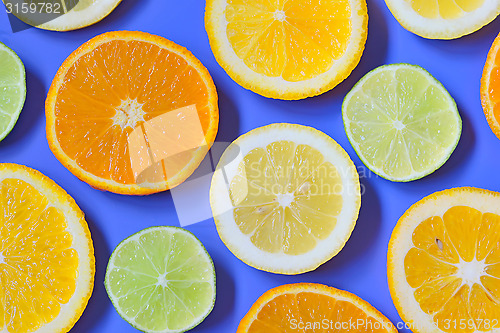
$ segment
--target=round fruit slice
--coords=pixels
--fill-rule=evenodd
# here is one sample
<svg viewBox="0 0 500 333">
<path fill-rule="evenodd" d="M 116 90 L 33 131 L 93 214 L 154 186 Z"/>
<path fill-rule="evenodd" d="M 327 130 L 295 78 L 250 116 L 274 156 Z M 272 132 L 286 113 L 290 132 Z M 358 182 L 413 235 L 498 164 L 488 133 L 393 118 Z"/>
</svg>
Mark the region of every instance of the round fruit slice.
<svg viewBox="0 0 500 333">
<path fill-rule="evenodd" d="M 431 332 L 435 333 L 446 332 L 499 332 L 500 295 L 500 194 L 474 188 L 457 188 L 435 193 L 414 204 L 399 220 L 393 232 L 389 246 L 388 261 L 388 275 L 391 294 L 401 317 L 412 327 L 412 331 L 418 333 Z"/>
<path fill-rule="evenodd" d="M 298 283 L 276 287 L 266 292 L 256 301 L 240 323 L 237 333 L 280 332 L 361 332 L 396 333 L 397 331 L 393 324 L 382 314 L 368 303 L 351 293 L 323 285 L 310 283 Z"/>
<path fill-rule="evenodd" d="M 313 270 L 336 255 L 345 245 L 355 225 L 360 207 L 360 185 L 357 170 L 347 154 L 332 138 L 314 128 L 292 124 L 271 124 L 251 131 L 235 140 L 226 150 L 222 156 L 213 177 L 210 192 L 210 200 L 214 218 L 219 235 L 231 252 L 250 266 L 270 272 L 286 274 L 297 274 Z"/>
<path fill-rule="evenodd" d="M 92 293 L 95 269 L 94 251 L 90 233 L 82 212 L 71 197 L 54 182 L 37 171 L 20 165 L 10 164 L 0 164 L 0 304 L 0 331 L 12 333 L 43 332 L 68 332 L 81 316 Z"/>
<path fill-rule="evenodd" d="M 256 0 L 207 0 L 205 23 L 212 50 L 218 62 L 234 80 L 245 88 L 267 97 L 290 100 L 300 99 L 321 94 L 333 88 L 347 77 L 358 64 L 365 46 L 367 36 L 368 14 L 365 0 Z"/>
<path fill-rule="evenodd" d="M 180 228 L 172 227 L 152 227 L 141 231 L 131 236 L 120 243 L 111 255 L 106 272 L 105 284 L 107 292 L 115 308 L 122 318 L 134 327 L 145 332 L 183 332 L 191 329 L 203 321 L 211 311 L 214 305 L 216 289 L 215 278 L 215 272 L 212 260 L 201 242 L 190 232 Z"/>
<path fill-rule="evenodd" d="M 345 97 L 342 108 L 345 130 L 352 145 L 360 158 L 367 167 L 380 176 L 391 181 L 406 182 L 421 178 L 432 173 L 446 162 L 456 147 L 461 135 L 462 123 L 454 100 L 442 85 L 424 69 L 418 66 L 403 64 L 393 64 L 379 67 L 364 76 Z"/>
<path fill-rule="evenodd" d="M 489 124 L 492 130 L 500 140 L 500 61 L 500 57 L 498 57 L 498 53 L 500 46 L 500 33 L 496 38 L 488 54 L 481 81 L 481 98 L 483 109 Z"/>
<path fill-rule="evenodd" d="M 26 88 L 25 69 L 23 64 L 19 57 L 9 48 L 0 42 L 0 142 L 10 133 L 17 121 L 24 104 L 26 95 Z"/>
<path fill-rule="evenodd" d="M 58 0 L 35 1 L 3 0 L 8 10 L 23 22 L 41 29 L 57 31 L 68 31 L 87 27 L 100 21 L 110 14 L 118 5 L 123 0 L 66 0 L 62 1 Z"/>
<path fill-rule="evenodd" d="M 500 12 L 500 1 L 496 0 L 441 0 L 437 1 L 417 0 L 385 0 L 387 5 L 394 16 L 404 28 L 424 38 L 437 39 L 455 39 L 473 33 L 494 20 Z"/>
<path fill-rule="evenodd" d="M 170 189 L 187 179 L 201 162 L 215 139 L 218 127 L 218 115 L 217 94 L 212 80 L 207 70 L 188 50 L 161 37 L 139 32 L 120 31 L 102 34 L 90 40 L 70 55 L 62 65 L 51 85 L 46 103 L 47 133 L 50 148 L 59 160 L 75 175 L 95 188 L 123 194 L 148 194 Z M 151 167 L 144 177 L 138 177 L 132 167 L 133 161 L 143 162 L 150 158 Z M 129 144 L 132 137 L 145 143 L 135 145 L 143 150 L 131 149 Z M 186 117 L 179 109 L 195 109 L 195 116 Z M 199 138 L 193 149 L 186 147 L 186 141 Z M 158 135 L 168 134 L 167 139 L 151 140 Z M 165 153 L 164 149 L 168 150 L 169 159 L 157 158 Z M 143 133 L 151 130 L 152 135 L 145 141 Z"/>
</svg>

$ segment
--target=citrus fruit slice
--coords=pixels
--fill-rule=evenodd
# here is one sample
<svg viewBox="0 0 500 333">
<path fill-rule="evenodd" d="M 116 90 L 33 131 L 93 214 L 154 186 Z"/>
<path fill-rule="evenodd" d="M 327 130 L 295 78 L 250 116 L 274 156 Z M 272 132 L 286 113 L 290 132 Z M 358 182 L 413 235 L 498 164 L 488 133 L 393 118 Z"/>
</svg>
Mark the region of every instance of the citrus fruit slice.
<svg viewBox="0 0 500 333">
<path fill-rule="evenodd" d="M 141 231 L 122 241 L 113 252 L 110 258 L 106 272 L 105 285 L 109 296 L 115 308 L 122 318 L 134 327 L 145 332 L 183 332 L 196 326 L 204 320 L 212 310 L 215 300 L 215 271 L 211 258 L 202 244 L 194 235 L 184 229 L 173 227 L 152 227 Z"/>
<path fill-rule="evenodd" d="M 364 76 L 345 97 L 342 107 L 345 129 L 349 140 L 360 158 L 367 167 L 380 176 L 391 181 L 406 182 L 421 178 L 432 173 L 446 162 L 456 147 L 461 135 L 462 123 L 454 100 L 442 85 L 424 69 L 418 66 L 403 64 L 394 64 L 379 67 Z"/>
<path fill-rule="evenodd" d="M 63 0 L 28 1 L 10 0 L 2 0 L 9 11 L 23 22 L 41 29 L 57 31 L 68 31 L 83 28 L 99 22 L 111 13 L 118 5 L 123 0 Z"/>
<path fill-rule="evenodd" d="M 96 188 L 122 194 L 148 194 L 169 189 L 183 182 L 200 164 L 214 140 L 218 129 L 218 115 L 217 94 L 212 80 L 207 70 L 188 50 L 161 37 L 139 32 L 120 31 L 106 33 L 93 38 L 71 54 L 61 66 L 50 88 L 46 102 L 47 134 L 50 148 L 63 165 L 82 180 Z M 129 137 L 134 130 L 144 128 L 144 123 L 181 108 L 194 105 L 197 111 L 196 124 L 183 118 L 175 122 L 174 128 L 160 128 L 159 133 L 174 132 L 189 136 L 197 124 L 202 130 L 199 148 L 187 150 L 166 160 L 159 161 L 152 172 L 161 175 L 138 182 L 131 167 L 131 153 L 128 142 Z M 168 146 L 182 148 L 184 140 L 174 138 L 168 142 Z"/>
<path fill-rule="evenodd" d="M 388 258 L 388 275 L 391 294 L 401 316 L 415 333 L 432 332 L 458 332 L 462 333 L 477 332 L 498 332 L 500 325 L 499 321 L 500 305 L 500 194 L 476 188 L 456 188 L 432 194 L 413 205 L 399 220 L 390 239 Z"/>
<path fill-rule="evenodd" d="M 291 100 L 300 99 L 321 94 L 333 88 L 347 77 L 358 64 L 365 46 L 367 36 L 368 14 L 365 0 L 290 0 L 286 1 L 276 0 L 207 0 L 205 23 L 211 47 L 217 61 L 234 80 L 245 88 L 267 97 Z"/>
<path fill-rule="evenodd" d="M 19 57 L 9 48 L 0 42 L 0 142 L 10 133 L 17 121 L 24 104 L 26 95 L 26 88 L 25 69 L 23 64 Z"/>
<path fill-rule="evenodd" d="M 314 128 L 293 124 L 273 124 L 250 131 L 241 136 L 228 147 L 222 156 L 213 177 L 210 192 L 211 207 L 219 236 L 233 254 L 252 267 L 270 272 L 286 274 L 297 274 L 313 270 L 336 255 L 345 245 L 355 225 L 360 207 L 360 185 L 357 170 L 347 154 L 332 138 Z"/>
<path fill-rule="evenodd" d="M 485 64 L 481 81 L 481 98 L 483 109 L 491 129 L 500 140 L 500 93 L 499 95 L 500 87 L 500 57 L 498 57 L 498 51 L 500 47 L 500 34 L 499 34 L 492 45 Z"/>
<path fill-rule="evenodd" d="M 345 332 L 396 333 L 397 331 L 393 324 L 383 315 L 368 303 L 351 293 L 323 285 L 311 283 L 298 283 L 276 287 L 266 292 L 256 301 L 240 323 L 237 333 L 278 332 L 288 333 L 295 332 Z"/>
<path fill-rule="evenodd" d="M 455 39 L 473 33 L 494 20 L 500 12 L 500 2 L 496 0 L 441 0 L 437 1 L 417 0 L 385 0 L 387 5 L 394 16 L 404 28 L 424 38 L 437 39 Z"/>
<path fill-rule="evenodd" d="M 43 332 L 68 332 L 82 315 L 93 290 L 95 263 L 93 246 L 89 230 L 83 214 L 72 198 L 54 182 L 37 171 L 20 165 L 10 164 L 0 164 L 0 304 L 0 331 L 12 333 Z"/>
</svg>

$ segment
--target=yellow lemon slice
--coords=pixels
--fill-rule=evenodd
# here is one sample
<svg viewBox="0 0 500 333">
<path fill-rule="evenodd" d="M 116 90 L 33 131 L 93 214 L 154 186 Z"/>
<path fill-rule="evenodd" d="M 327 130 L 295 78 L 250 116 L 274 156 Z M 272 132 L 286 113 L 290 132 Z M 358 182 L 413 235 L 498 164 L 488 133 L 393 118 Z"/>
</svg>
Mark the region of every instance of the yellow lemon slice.
<svg viewBox="0 0 500 333">
<path fill-rule="evenodd" d="M 80 317 L 86 306 L 93 289 L 95 266 L 94 252 L 89 230 L 83 214 L 71 197 L 55 183 L 37 171 L 16 164 L 0 164 L 0 317 L 0 331 L 12 333 L 41 332 L 47 333 L 68 332 Z"/>
<path fill-rule="evenodd" d="M 500 1 L 496 0 L 435 0 L 431 1 L 427 0 L 385 0 L 387 5 L 394 16 L 404 28 L 416 34 L 425 38 L 436 39 L 455 39 L 473 33 L 488 24 L 496 18 L 500 12 Z"/>
<path fill-rule="evenodd" d="M 250 266 L 266 271 L 285 274 L 296 274 L 313 270 L 336 255 L 344 246 L 354 228 L 360 208 L 360 184 L 356 168 L 345 151 L 332 139 L 325 134 L 313 128 L 292 124 L 273 124 L 253 130 L 234 141 L 223 154 L 213 178 L 210 193 L 211 206 L 218 232 L 222 240 L 235 255 Z"/>
<path fill-rule="evenodd" d="M 401 218 L 395 228 L 389 245 L 388 264 L 388 274 L 390 290 L 396 306 L 401 316 L 415 333 L 447 333 L 500 332 L 500 194 L 474 188 L 457 188 L 435 193 L 414 204 Z"/>
<path fill-rule="evenodd" d="M 367 35 L 367 26 L 368 18 L 365 0 L 251 0 L 207 0 L 205 23 L 212 50 L 218 62 L 234 80 L 245 88 L 267 97 L 291 100 L 304 98 L 321 94 L 333 88 L 347 77 L 357 65 L 363 52 Z"/>
</svg>

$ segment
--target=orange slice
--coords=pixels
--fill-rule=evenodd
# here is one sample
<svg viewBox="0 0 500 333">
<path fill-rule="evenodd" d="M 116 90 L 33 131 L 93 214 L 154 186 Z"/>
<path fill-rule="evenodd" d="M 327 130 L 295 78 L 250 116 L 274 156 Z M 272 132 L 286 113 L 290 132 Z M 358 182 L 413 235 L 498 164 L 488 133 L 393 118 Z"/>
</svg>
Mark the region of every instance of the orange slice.
<svg viewBox="0 0 500 333">
<path fill-rule="evenodd" d="M 497 55 L 500 48 L 500 33 L 496 38 L 488 54 L 481 81 L 481 98 L 483 109 L 489 124 L 496 136 L 500 139 L 500 56 Z"/>
<path fill-rule="evenodd" d="M 432 194 L 413 205 L 401 218 L 395 228 L 389 245 L 388 262 L 388 277 L 391 294 L 398 311 L 414 333 L 454 333 L 499 332 L 500 325 L 500 194 L 476 188 L 456 188 Z"/>
<path fill-rule="evenodd" d="M 80 317 L 86 306 L 93 289 L 95 266 L 94 252 L 90 233 L 82 212 L 71 197 L 67 193 L 51 180 L 35 170 L 17 164 L 0 164 L 0 331 L 12 333 L 40 332 L 68 332 Z"/>
<path fill-rule="evenodd" d="M 139 32 L 118 31 L 102 34 L 84 44 L 69 56 L 59 69 L 49 91 L 46 103 L 47 133 L 50 148 L 63 165 L 79 178 L 96 188 L 117 193 L 142 195 L 166 190 L 178 185 L 190 176 L 203 159 L 214 140 L 218 129 L 218 117 L 217 94 L 212 80 L 206 68 L 186 49 L 161 37 Z M 155 163 L 140 181 L 135 177 L 131 165 L 135 154 L 145 153 L 130 150 L 128 144 L 129 135 L 136 129 L 144 133 L 144 123 L 170 112 L 188 106 L 195 106 L 198 115 L 196 124 L 184 121 L 181 112 L 173 127 L 175 133 L 183 133 L 187 137 L 193 137 L 190 132 L 197 128 L 202 128 L 202 139 L 197 148 L 188 150 Z M 167 141 L 168 145 L 184 147 L 181 139 Z M 162 131 L 169 132 L 168 126 Z M 149 151 L 150 157 L 156 153 Z"/>
<path fill-rule="evenodd" d="M 349 332 L 384 333 L 388 332 L 396 333 L 397 331 L 393 324 L 383 315 L 368 303 L 351 293 L 323 285 L 310 283 L 296 283 L 277 287 L 266 292 L 256 301 L 240 323 L 236 333 L 260 333 L 267 332 L 271 333 L 312 332 Z"/>
</svg>

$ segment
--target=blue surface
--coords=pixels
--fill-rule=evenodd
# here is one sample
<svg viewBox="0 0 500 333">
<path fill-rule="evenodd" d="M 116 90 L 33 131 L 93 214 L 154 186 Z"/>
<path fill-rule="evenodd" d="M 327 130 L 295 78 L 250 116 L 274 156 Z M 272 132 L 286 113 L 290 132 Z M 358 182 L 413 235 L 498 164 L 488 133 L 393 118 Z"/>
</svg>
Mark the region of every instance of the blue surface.
<svg viewBox="0 0 500 333">
<path fill-rule="evenodd" d="M 63 60 L 83 42 L 108 30 L 140 30 L 163 36 L 191 50 L 211 72 L 220 96 L 220 124 L 218 141 L 232 141 L 239 135 L 257 127 L 276 122 L 289 122 L 313 126 L 333 137 L 349 154 L 358 167 L 363 166 L 347 140 L 341 118 L 341 102 L 346 93 L 368 71 L 383 64 L 404 62 L 421 65 L 442 82 L 457 102 L 464 124 L 462 137 L 456 151 L 442 168 L 424 179 L 406 184 L 392 183 L 362 170 L 362 184 L 365 188 L 360 217 L 352 237 L 339 255 L 313 272 L 296 276 L 281 276 L 255 270 L 235 258 L 219 239 L 212 219 L 188 227 L 205 245 L 214 261 L 217 274 L 217 299 L 213 313 L 192 332 L 234 332 L 240 320 L 259 296 L 268 289 L 282 284 L 298 282 L 318 282 L 350 291 L 368 301 L 396 323 L 400 320 L 389 294 L 386 273 L 386 251 L 391 232 L 398 219 L 410 205 L 435 191 L 458 186 L 474 186 L 500 191 L 498 168 L 500 164 L 500 142 L 489 129 L 480 104 L 480 78 L 489 47 L 500 29 L 500 19 L 474 34 L 455 41 L 435 41 L 423 39 L 404 30 L 392 16 L 382 0 L 368 0 L 370 20 L 367 45 L 360 64 L 348 79 L 331 91 L 315 98 L 291 102 L 270 100 L 243 89 L 230 79 L 214 59 L 204 28 L 204 2 L 197 0 L 168 1 L 162 0 L 124 0 L 112 14 L 96 25 L 75 32 L 61 33 L 30 29 L 12 34 L 6 13 L 0 13 L 0 40 L 18 53 L 26 66 L 28 91 L 26 103 L 18 123 L 12 132 L 0 145 L 0 161 L 24 164 L 39 170 L 54 180 L 72 195 L 85 213 L 92 233 L 96 253 L 97 269 L 94 293 L 84 314 L 71 332 L 137 332 L 115 312 L 105 292 L 103 282 L 107 261 L 113 248 L 127 236 L 149 226 L 179 224 L 169 192 L 145 197 L 130 197 L 97 191 L 82 183 L 60 164 L 49 149 L 45 134 L 44 100 L 52 79 Z"/>
</svg>

